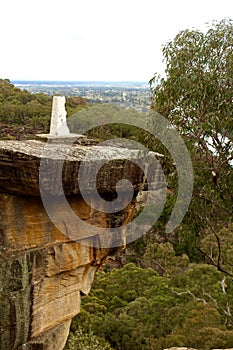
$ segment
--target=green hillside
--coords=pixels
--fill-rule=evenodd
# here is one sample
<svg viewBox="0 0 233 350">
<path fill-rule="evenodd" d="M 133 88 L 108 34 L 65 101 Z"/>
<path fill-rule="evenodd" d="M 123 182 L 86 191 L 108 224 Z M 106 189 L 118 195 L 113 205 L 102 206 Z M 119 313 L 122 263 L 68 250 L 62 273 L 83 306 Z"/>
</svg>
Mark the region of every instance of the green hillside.
<svg viewBox="0 0 233 350">
<path fill-rule="evenodd" d="M 5 79 L 0 79 L 0 139 L 19 139 L 30 138 L 35 134 L 39 132 L 48 132 L 49 128 L 52 104 L 52 98 L 42 93 L 33 94 L 25 90 L 20 89 L 11 84 L 9 80 Z M 66 104 L 67 112 L 72 114 L 87 106 L 87 100 L 86 100 L 78 96 L 76 97 L 67 97 Z"/>
</svg>

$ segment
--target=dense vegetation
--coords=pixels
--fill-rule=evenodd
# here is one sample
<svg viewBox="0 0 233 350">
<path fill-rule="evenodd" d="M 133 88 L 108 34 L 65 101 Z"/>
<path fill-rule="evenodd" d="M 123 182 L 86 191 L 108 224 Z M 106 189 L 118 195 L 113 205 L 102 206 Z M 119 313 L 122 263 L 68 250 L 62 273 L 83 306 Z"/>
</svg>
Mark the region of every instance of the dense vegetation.
<svg viewBox="0 0 233 350">
<path fill-rule="evenodd" d="M 110 266 L 105 265 L 105 269 L 97 274 L 90 294 L 82 299 L 82 312 L 73 320 L 70 337 L 67 344 L 67 350 L 87 349 L 85 346 L 80 346 L 80 338 L 75 337 L 78 331 L 85 335 L 90 343 L 97 339 L 100 343 L 107 340 L 115 350 L 144 349 L 162 350 L 174 346 L 188 346 L 204 350 L 233 347 L 233 285 L 232 278 L 216 269 L 215 264 L 199 263 L 191 263 L 187 254 L 177 255 L 171 242 L 159 243 L 150 239 L 142 256 L 137 254 L 140 264 L 151 267 L 140 268 L 134 263 L 128 263 L 122 268 L 109 271 Z M 232 271 L 233 261 L 232 251 L 233 247 L 233 224 L 226 229 L 220 231 L 222 267 L 227 271 Z M 214 261 L 218 260 L 218 245 L 214 234 L 208 234 L 198 243 L 206 253 L 211 255 Z"/>
<path fill-rule="evenodd" d="M 170 267 L 171 274 L 160 276 L 151 268 L 143 269 L 138 267 L 131 263 L 126 265 L 121 269 L 113 270 L 109 273 L 99 272 L 96 277 L 94 285 L 89 296 L 84 298 L 82 302 L 82 312 L 73 322 L 71 331 L 74 332 L 81 326 L 85 334 L 89 334 L 91 339 L 91 332 L 110 342 L 114 349 L 131 350 L 153 349 L 161 350 L 170 346 L 182 346 L 186 345 L 205 350 L 216 348 L 232 347 L 233 343 L 232 319 L 231 312 L 233 305 L 233 285 L 230 278 L 226 278 L 212 266 L 205 264 L 189 264 L 187 256 L 175 257 L 172 246 L 164 243 L 154 255 L 159 257 L 159 262 Z M 69 339 L 69 344 L 75 346 L 75 339 Z M 73 349 L 84 349 L 76 345 Z"/>
</svg>

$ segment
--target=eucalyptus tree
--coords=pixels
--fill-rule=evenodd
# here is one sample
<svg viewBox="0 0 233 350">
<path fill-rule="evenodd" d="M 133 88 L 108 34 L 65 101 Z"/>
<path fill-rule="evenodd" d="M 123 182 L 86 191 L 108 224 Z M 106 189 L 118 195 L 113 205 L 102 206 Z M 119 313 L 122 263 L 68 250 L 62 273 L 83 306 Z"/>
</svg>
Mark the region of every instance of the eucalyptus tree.
<svg viewBox="0 0 233 350">
<path fill-rule="evenodd" d="M 233 84 L 233 20 L 225 19 L 219 22 L 214 21 L 205 32 L 193 29 L 180 31 L 175 38 L 164 45 L 162 51 L 166 66 L 164 77 L 156 73 L 150 81 L 152 96 L 152 108 L 168 119 L 172 125 L 178 129 L 188 146 L 192 159 L 195 172 L 195 181 L 192 205 L 180 230 L 186 231 L 190 238 L 192 231 L 197 238 L 207 227 L 213 229 L 217 236 L 219 226 L 227 226 L 232 220 L 233 182 Z"/>
</svg>

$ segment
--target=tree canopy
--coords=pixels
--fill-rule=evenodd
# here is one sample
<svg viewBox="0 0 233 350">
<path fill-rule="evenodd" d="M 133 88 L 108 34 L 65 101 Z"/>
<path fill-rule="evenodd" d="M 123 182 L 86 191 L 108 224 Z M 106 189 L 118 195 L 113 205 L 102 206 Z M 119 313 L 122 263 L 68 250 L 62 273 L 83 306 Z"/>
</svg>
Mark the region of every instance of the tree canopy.
<svg viewBox="0 0 233 350">
<path fill-rule="evenodd" d="M 187 238 L 189 236 L 194 241 L 193 232 L 196 237 L 209 229 L 217 233 L 220 227 L 227 227 L 232 220 L 233 184 L 233 110 L 232 106 L 233 96 L 233 21 L 225 19 L 219 22 L 213 22 L 205 33 L 198 30 L 182 30 L 173 40 L 168 42 L 163 48 L 163 54 L 166 65 L 164 78 L 155 73 L 150 82 L 152 94 L 152 108 L 168 119 L 172 125 L 177 128 L 185 140 L 191 156 L 195 173 L 195 180 L 192 204 L 180 230 L 186 232 L 186 247 L 191 244 L 191 240 Z"/>
<path fill-rule="evenodd" d="M 109 342 L 112 348 L 118 350 L 147 350 L 152 349 L 161 350 L 173 346 L 188 346 L 206 350 L 216 348 L 233 347 L 232 317 L 231 312 L 233 305 L 232 290 L 233 286 L 229 277 L 224 277 L 215 267 L 205 264 L 189 264 L 185 261 L 180 264 L 180 271 L 169 275 L 159 276 L 152 268 L 142 269 L 131 263 L 120 269 L 106 273 L 102 271 L 97 274 L 94 284 L 89 296 L 83 297 L 81 313 L 72 321 L 70 337 L 66 349 L 70 349 L 69 345 L 71 341 L 78 340 L 75 335 L 80 328 L 87 337 L 92 332 L 96 336 Z M 161 264 L 165 263 L 165 259 L 169 261 L 169 256 L 165 256 Z"/>
<path fill-rule="evenodd" d="M 232 107 L 233 95 L 233 21 L 229 20 L 224 20 L 218 23 L 214 23 L 212 27 L 205 33 L 198 30 L 185 30 L 180 32 L 173 41 L 168 42 L 163 49 L 163 53 L 166 64 L 166 77 L 161 79 L 160 83 L 152 89 L 153 96 L 152 105 L 155 109 L 168 118 L 179 130 L 183 135 L 187 135 L 194 142 L 199 146 L 201 151 L 205 153 L 214 170 L 217 162 L 224 164 L 233 158 L 232 140 L 233 134 L 233 111 Z M 151 84 L 157 80 L 158 76 L 156 73 L 150 82 Z"/>
</svg>

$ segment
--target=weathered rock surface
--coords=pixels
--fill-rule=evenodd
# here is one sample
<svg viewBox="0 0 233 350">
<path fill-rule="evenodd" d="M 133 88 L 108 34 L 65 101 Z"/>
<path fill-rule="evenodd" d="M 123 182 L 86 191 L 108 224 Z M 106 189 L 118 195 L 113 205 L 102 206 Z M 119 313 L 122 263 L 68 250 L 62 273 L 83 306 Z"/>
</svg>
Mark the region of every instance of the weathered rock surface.
<svg viewBox="0 0 233 350">
<path fill-rule="evenodd" d="M 39 179 L 39 172 L 42 179 L 44 190 L 54 195 L 61 195 L 60 180 L 60 175 L 63 183 L 63 188 L 66 195 L 80 194 L 78 177 L 80 164 L 86 163 L 85 185 L 86 190 L 92 191 L 95 186 L 100 193 L 111 193 L 115 191 L 115 185 L 119 179 L 127 179 L 131 182 L 136 192 L 142 182 L 143 173 L 139 166 L 133 162 L 134 160 L 143 159 L 144 155 L 143 150 L 128 150 L 124 148 L 117 148 L 113 147 L 72 145 L 53 143 L 46 143 L 35 140 L 30 140 L 26 141 L 0 141 L 0 192 L 27 195 L 40 196 Z M 93 183 L 92 176 L 93 172 L 101 166 L 104 161 L 103 166 L 97 177 L 97 183 Z"/>
<path fill-rule="evenodd" d="M 18 349 L 21 344 L 45 344 L 40 349 L 62 349 L 69 330 L 68 323 L 80 310 L 80 295 L 89 293 L 90 288 L 96 271 L 106 257 L 113 252 L 113 249 L 97 249 L 79 242 L 75 242 L 63 234 L 50 222 L 39 197 L 24 197 L 7 194 L 0 194 L 1 231 L 0 258 L 1 263 L 0 272 L 1 287 L 0 296 L 0 308 L 2 312 L 0 323 L 0 349 Z M 63 336 L 53 329 L 61 325 Z M 77 208 L 80 202 L 83 210 L 83 204 L 81 198 L 76 198 Z M 103 218 L 99 224 L 107 224 L 108 217 Z M 52 343 L 54 347 L 48 346 L 47 342 Z M 42 341 L 46 334 L 46 342 Z M 49 340 L 50 335 L 54 340 Z"/>
<path fill-rule="evenodd" d="M 50 170 L 44 174 L 52 179 L 52 185 L 48 177 L 49 185 L 47 189 L 56 200 L 53 204 L 53 209 L 61 223 L 63 215 L 68 215 L 60 200 L 60 193 L 53 184 L 57 182 L 57 165 L 66 157 L 62 174 L 63 186 L 70 208 L 81 220 L 98 228 L 106 228 L 120 226 L 130 221 L 135 213 L 136 204 L 135 200 L 138 190 L 142 187 L 143 173 L 138 166 L 129 161 L 130 152 L 132 158 L 140 157 L 140 151 L 129 151 L 111 147 L 99 149 L 94 154 L 97 158 L 92 160 L 92 164 L 99 166 L 99 162 L 117 155 L 118 160 L 111 162 L 105 166 L 97 179 L 97 189 L 101 192 L 102 197 L 109 200 L 115 192 L 115 185 L 119 178 L 127 178 L 132 182 L 134 193 L 132 200 L 124 209 L 116 213 L 106 213 L 99 211 L 86 203 L 80 195 L 79 184 L 77 180 L 80 164 L 84 159 L 89 146 L 73 145 L 66 155 L 65 145 L 57 145 L 44 154 L 45 143 L 38 141 L 0 141 L 0 308 L 1 312 L 0 325 L 0 349 L 9 350 L 53 350 L 62 350 L 69 332 L 70 320 L 79 313 L 81 296 L 89 292 L 96 271 L 107 257 L 122 247 L 110 248 L 115 246 L 111 236 L 102 236 L 95 233 L 95 237 L 88 238 L 92 233 L 83 234 L 81 226 L 71 228 L 76 230 L 76 238 L 69 234 L 69 228 L 65 227 L 61 230 L 51 221 L 45 210 L 40 196 L 39 183 L 39 170 L 41 159 L 45 159 Z M 86 173 L 86 187 L 95 207 L 100 207 L 97 196 L 92 198 L 93 185 L 89 181 Z M 94 240 L 101 241 L 99 245 L 93 245 Z M 122 228 L 122 242 L 124 242 L 124 232 Z"/>
</svg>

